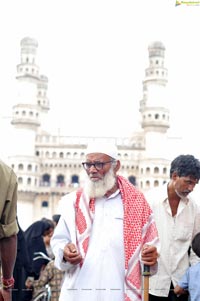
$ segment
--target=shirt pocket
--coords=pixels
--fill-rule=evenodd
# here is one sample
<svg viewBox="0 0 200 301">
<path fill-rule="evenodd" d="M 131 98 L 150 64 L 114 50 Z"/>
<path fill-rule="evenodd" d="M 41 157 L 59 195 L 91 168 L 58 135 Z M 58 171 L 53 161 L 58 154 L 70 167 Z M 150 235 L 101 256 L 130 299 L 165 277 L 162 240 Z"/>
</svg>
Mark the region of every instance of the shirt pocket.
<svg viewBox="0 0 200 301">
<path fill-rule="evenodd" d="M 116 214 L 114 214 L 113 217 L 115 220 L 119 220 L 123 221 L 123 213 L 118 212 L 120 213 Z"/>
<path fill-rule="evenodd" d="M 187 223 L 189 224 L 184 223 L 182 224 L 180 224 L 176 229 L 176 234 L 175 236 L 176 240 L 183 241 L 191 241 L 192 237 L 193 229 L 193 223 Z"/>
<path fill-rule="evenodd" d="M 119 250 L 122 248 L 123 250 L 123 244 L 122 246 L 123 238 L 123 212 L 120 212 L 120 210 L 118 211 L 113 212 L 112 217 L 111 226 L 109 230 L 111 236 L 110 237 L 110 241 L 112 248 L 116 249 L 114 250 Z"/>
</svg>

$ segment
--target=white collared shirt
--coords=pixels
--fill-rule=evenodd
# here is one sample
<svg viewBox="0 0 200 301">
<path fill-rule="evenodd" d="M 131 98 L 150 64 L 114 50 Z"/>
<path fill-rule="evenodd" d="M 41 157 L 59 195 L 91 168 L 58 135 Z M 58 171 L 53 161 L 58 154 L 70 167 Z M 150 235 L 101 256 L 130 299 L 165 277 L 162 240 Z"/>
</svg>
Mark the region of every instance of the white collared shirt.
<svg viewBox="0 0 200 301">
<path fill-rule="evenodd" d="M 150 278 L 150 293 L 153 295 L 166 297 L 169 293 L 171 281 L 175 286 L 185 272 L 189 265 L 188 249 L 189 249 L 192 240 L 196 233 L 200 232 L 200 208 L 196 202 L 188 194 L 188 197 L 180 200 L 176 216 L 172 216 L 171 210 L 168 199 L 167 190 L 167 183 L 161 187 L 159 187 L 147 192 L 145 195 L 153 211 L 159 235 L 160 243 L 160 256 L 158 262 L 158 270 L 156 274 Z M 199 259 L 192 253 L 190 264 L 196 263 Z"/>
</svg>

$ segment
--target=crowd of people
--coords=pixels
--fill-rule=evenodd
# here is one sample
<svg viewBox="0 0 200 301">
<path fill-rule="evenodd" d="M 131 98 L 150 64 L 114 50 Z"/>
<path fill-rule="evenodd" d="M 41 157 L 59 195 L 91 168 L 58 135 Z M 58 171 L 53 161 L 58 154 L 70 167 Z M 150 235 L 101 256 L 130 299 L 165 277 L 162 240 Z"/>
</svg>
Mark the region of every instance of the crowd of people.
<svg viewBox="0 0 200 301">
<path fill-rule="evenodd" d="M 145 283 L 142 276 L 144 267 L 148 269 L 150 275 L 149 280 L 148 297 L 150 301 L 162 300 L 177 301 L 200 300 L 200 294 L 198 282 L 200 270 L 200 204 L 193 198 L 191 193 L 199 182 L 200 176 L 200 161 L 192 155 L 179 155 L 171 162 L 169 180 L 161 186 L 143 193 L 134 186 L 125 178 L 120 175 L 120 161 L 118 157 L 118 150 L 114 144 L 94 143 L 88 145 L 85 160 L 82 164 L 86 174 L 84 186 L 64 196 L 60 201 L 58 214 L 49 219 L 45 217 L 33 223 L 24 232 L 17 221 L 17 178 L 11 168 L 0 162 L 0 175 L 2 179 L 0 183 L 1 196 L 0 207 L 0 253 L 2 276 L 2 287 L 0 291 L 0 301 L 31 301 L 48 283 L 51 288 L 51 301 L 95 301 L 99 300 L 108 301 L 142 301 L 145 290 Z"/>
</svg>

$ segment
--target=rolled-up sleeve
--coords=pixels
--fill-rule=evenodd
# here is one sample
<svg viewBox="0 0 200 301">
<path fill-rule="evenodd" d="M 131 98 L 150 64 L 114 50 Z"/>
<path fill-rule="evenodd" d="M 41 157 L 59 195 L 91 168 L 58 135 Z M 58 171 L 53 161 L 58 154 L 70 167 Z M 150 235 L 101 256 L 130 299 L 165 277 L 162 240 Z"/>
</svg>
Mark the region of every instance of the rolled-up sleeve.
<svg viewBox="0 0 200 301">
<path fill-rule="evenodd" d="M 17 178 L 15 174 L 12 169 L 7 167 L 7 165 L 5 168 L 1 166 L 0 173 L 0 239 L 5 237 L 9 237 L 12 235 L 17 234 L 18 230 L 17 219 L 16 221 L 17 211 L 17 190 L 18 186 L 17 183 Z"/>
</svg>

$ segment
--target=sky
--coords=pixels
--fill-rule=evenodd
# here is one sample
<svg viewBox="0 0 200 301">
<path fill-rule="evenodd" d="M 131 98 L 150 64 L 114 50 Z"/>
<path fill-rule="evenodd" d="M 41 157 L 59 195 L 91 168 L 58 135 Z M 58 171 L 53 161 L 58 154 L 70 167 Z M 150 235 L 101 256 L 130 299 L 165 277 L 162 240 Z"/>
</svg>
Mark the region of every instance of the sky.
<svg viewBox="0 0 200 301">
<path fill-rule="evenodd" d="M 4 124 L 10 120 L 11 111 L 16 99 L 16 66 L 20 61 L 20 41 L 25 37 L 30 37 L 38 40 L 38 63 L 40 67 L 40 72 L 48 77 L 49 81 L 48 95 L 50 102 L 50 127 L 66 135 L 109 136 L 130 136 L 139 126 L 139 102 L 142 98 L 142 86 L 145 70 L 148 66 L 148 45 L 154 41 L 162 41 L 166 48 L 165 59 L 165 66 L 168 70 L 168 80 L 167 91 L 169 107 L 171 112 L 171 126 L 170 135 L 183 136 L 184 146 L 184 152 L 192 152 L 199 155 L 200 146 L 197 138 L 200 122 L 198 104 L 200 100 L 200 46 L 199 39 L 200 17 L 200 5 L 186 5 L 186 3 L 176 6 L 176 0 L 145 0 L 141 1 L 129 0 L 38 0 L 8 0 L 0 2 L 0 35 L 1 39 L 0 60 L 1 99 L 0 104 L 0 136 L 2 140 L 7 134 Z"/>
</svg>

